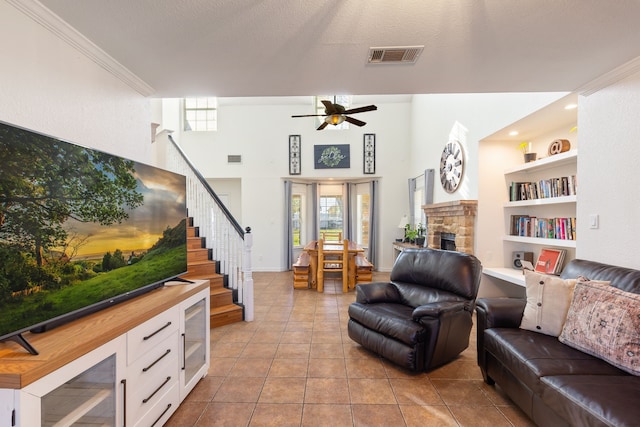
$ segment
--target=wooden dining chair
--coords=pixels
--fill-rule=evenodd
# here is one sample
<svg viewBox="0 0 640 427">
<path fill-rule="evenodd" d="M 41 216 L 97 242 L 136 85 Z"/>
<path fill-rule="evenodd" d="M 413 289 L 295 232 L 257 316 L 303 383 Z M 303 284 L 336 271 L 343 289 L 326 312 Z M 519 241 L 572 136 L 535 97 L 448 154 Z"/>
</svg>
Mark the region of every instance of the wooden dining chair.
<svg viewBox="0 0 640 427">
<path fill-rule="evenodd" d="M 349 261 L 348 240 L 343 240 L 339 251 L 335 250 L 327 251 L 324 247 L 324 240 L 320 239 L 318 242 L 318 257 L 317 280 L 317 292 L 324 292 L 324 277 L 325 273 L 342 273 L 342 282 L 343 292 L 348 292 L 348 269 Z"/>
<path fill-rule="evenodd" d="M 343 242 L 342 233 L 343 232 L 337 231 L 338 232 L 328 231 L 323 231 L 325 232 L 321 232 L 321 237 L 323 241 L 330 242 L 341 243 Z"/>
</svg>

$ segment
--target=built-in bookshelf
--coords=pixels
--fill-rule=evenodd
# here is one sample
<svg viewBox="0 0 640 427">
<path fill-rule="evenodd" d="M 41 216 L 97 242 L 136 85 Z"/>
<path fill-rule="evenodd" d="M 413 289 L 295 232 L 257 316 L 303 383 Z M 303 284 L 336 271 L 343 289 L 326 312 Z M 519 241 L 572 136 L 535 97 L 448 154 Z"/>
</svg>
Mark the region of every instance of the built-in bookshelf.
<svg viewBox="0 0 640 427">
<path fill-rule="evenodd" d="M 566 250 L 566 262 L 575 257 L 575 247 L 580 236 L 576 234 L 576 205 L 580 193 L 577 172 L 577 134 L 572 131 L 577 121 L 577 111 L 568 112 L 563 108 L 566 104 L 577 101 L 576 96 L 571 94 L 481 140 L 479 152 L 480 168 L 478 227 L 480 231 L 478 253 L 483 263 L 483 272 L 486 277 L 499 279 L 496 283 L 504 282 L 524 286 L 524 276 L 521 270 L 514 267 L 514 252 L 532 253 L 534 265 L 543 247 Z M 518 149 L 522 141 L 531 141 L 534 149 L 538 154 L 538 160 L 526 163 Z M 570 141 L 570 150 L 557 154 L 546 153 L 549 145 L 558 138 Z M 508 134 L 515 129 L 522 131 L 518 137 L 513 138 Z"/>
<path fill-rule="evenodd" d="M 554 196 L 533 198 L 505 202 L 503 207 L 505 226 L 503 241 L 512 243 L 506 247 L 516 249 L 506 250 L 507 254 L 517 250 L 533 252 L 536 259 L 542 247 L 576 248 L 576 203 L 579 192 L 575 175 L 578 151 L 576 149 L 532 162 L 523 164 L 505 171 L 505 185 L 510 199 L 513 194 L 512 187 L 514 182 L 539 182 L 543 181 L 564 182 L 571 185 L 571 194 L 562 195 L 562 191 L 553 192 Z M 488 267 L 484 269 L 486 274 L 523 286 L 524 280 L 521 272 L 508 266 L 507 271 L 500 266 L 497 272 Z"/>
</svg>

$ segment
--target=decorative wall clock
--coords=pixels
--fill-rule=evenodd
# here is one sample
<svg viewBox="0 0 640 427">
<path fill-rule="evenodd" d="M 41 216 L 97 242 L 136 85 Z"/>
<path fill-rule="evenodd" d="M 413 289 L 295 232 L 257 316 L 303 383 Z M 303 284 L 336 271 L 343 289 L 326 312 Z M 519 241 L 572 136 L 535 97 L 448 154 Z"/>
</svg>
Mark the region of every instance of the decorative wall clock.
<svg viewBox="0 0 640 427">
<path fill-rule="evenodd" d="M 459 141 L 453 140 L 447 143 L 444 148 L 441 156 L 440 167 L 440 178 L 443 188 L 449 193 L 454 193 L 458 188 L 462 179 L 464 171 L 464 155 L 462 147 Z"/>
</svg>

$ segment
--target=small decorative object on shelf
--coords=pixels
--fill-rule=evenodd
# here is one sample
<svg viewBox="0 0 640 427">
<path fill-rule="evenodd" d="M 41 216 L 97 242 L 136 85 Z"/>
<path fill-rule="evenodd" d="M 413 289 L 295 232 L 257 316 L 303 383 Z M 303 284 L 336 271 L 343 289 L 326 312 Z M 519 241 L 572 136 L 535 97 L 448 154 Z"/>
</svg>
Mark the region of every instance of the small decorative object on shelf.
<svg viewBox="0 0 640 427">
<path fill-rule="evenodd" d="M 533 161 L 535 161 L 537 157 L 537 153 L 532 152 L 532 146 L 531 142 L 522 142 L 519 146 L 524 155 L 524 162 L 527 163 Z"/>
<path fill-rule="evenodd" d="M 569 140 L 565 139 L 555 139 L 549 146 L 548 150 L 548 154 L 549 156 L 557 154 L 564 152 L 569 151 L 571 147 Z"/>
<path fill-rule="evenodd" d="M 535 267 L 535 271 L 540 273 L 558 275 L 561 273 L 566 252 L 565 250 L 559 249 L 543 248 L 540 252 Z"/>
<path fill-rule="evenodd" d="M 301 175 L 301 135 L 289 135 L 289 175 Z"/>
<path fill-rule="evenodd" d="M 364 134 L 363 159 L 363 174 L 375 174 L 375 134 Z"/>
</svg>

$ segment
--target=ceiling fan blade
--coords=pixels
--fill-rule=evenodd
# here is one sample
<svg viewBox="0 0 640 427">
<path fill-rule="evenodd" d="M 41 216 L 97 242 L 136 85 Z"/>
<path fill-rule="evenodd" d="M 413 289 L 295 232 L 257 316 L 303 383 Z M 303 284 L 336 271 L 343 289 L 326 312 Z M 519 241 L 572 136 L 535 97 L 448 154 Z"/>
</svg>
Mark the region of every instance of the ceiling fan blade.
<svg viewBox="0 0 640 427">
<path fill-rule="evenodd" d="M 325 100 L 323 100 L 321 101 L 325 108 L 326 115 L 330 115 L 338 113 L 337 112 L 337 110 L 333 103 L 330 103 L 332 102 Z"/>
<path fill-rule="evenodd" d="M 367 123 L 348 116 L 345 116 L 345 121 L 346 121 L 360 127 L 365 125 Z"/>
<path fill-rule="evenodd" d="M 373 105 L 369 105 L 369 106 L 362 107 L 351 109 L 345 111 L 344 114 L 351 114 L 364 112 L 377 110 L 377 106 Z"/>
<path fill-rule="evenodd" d="M 316 129 L 318 130 L 323 130 L 328 124 L 328 123 L 323 121 L 321 125 Z"/>
<path fill-rule="evenodd" d="M 294 115 L 290 116 L 293 118 L 308 117 L 323 117 L 326 115 L 318 114 L 315 114 L 311 115 Z"/>
</svg>

